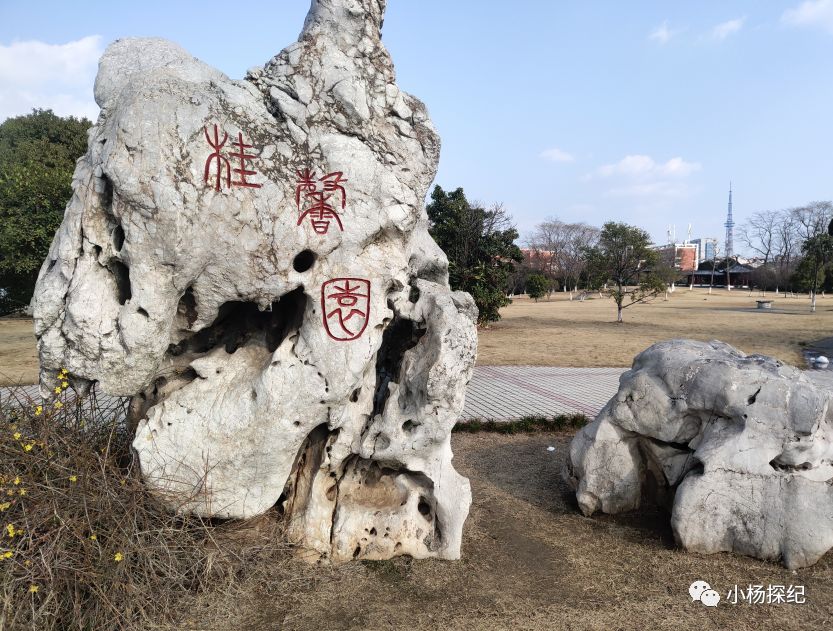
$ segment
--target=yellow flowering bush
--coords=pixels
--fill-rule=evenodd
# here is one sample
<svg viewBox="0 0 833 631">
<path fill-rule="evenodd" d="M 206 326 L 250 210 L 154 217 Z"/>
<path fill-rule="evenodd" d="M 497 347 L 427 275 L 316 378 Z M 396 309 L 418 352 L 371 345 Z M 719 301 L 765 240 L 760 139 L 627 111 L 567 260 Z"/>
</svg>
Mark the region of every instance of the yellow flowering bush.
<svg viewBox="0 0 833 631">
<path fill-rule="evenodd" d="M 260 534 L 260 542 L 240 544 L 233 535 L 234 525 L 215 524 L 171 514 L 145 491 L 130 446 L 132 437 L 125 424 L 126 402 L 100 403 L 94 392 L 83 400 L 74 398 L 69 375 L 63 370 L 58 376 L 56 397 L 48 402 L 28 400 L 22 389 L 0 402 L 0 621 L 0 629 L 129 629 L 176 625 L 172 621 L 186 609 L 180 603 L 207 588 L 222 584 L 224 590 L 245 573 L 282 571 L 287 554 L 280 538 L 278 520 Z M 217 545 L 226 534 L 237 550 L 219 555 Z"/>
</svg>

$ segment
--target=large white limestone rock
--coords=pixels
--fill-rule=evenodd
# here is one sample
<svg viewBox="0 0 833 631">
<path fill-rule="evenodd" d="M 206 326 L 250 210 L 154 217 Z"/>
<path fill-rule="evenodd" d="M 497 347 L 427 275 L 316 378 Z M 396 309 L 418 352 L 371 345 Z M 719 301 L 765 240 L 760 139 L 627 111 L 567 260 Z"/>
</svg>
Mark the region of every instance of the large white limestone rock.
<svg viewBox="0 0 833 631">
<path fill-rule="evenodd" d="M 298 42 L 240 81 L 232 80 L 166 40 L 126 39 L 111 44 L 101 61 L 94 93 L 102 111 L 75 172 L 73 197 L 39 276 L 33 307 L 45 393 L 54 385 L 56 371 L 65 367 L 80 390 L 95 382 L 105 393 L 130 396 L 135 448 L 148 486 L 174 509 L 225 518 L 257 516 L 279 503 L 288 514 L 290 536 L 306 549 L 336 561 L 354 558 L 383 559 L 399 554 L 458 559 L 462 526 L 470 505 L 470 484 L 451 467 L 450 431 L 462 408 L 476 353 L 476 308 L 469 294 L 449 291 L 446 258 L 428 234 L 423 199 L 437 169 L 440 141 L 421 102 L 397 88 L 390 57 L 379 39 L 385 0 L 314 0 Z"/>
<path fill-rule="evenodd" d="M 790 569 L 814 564 L 833 544 L 833 411 L 831 389 L 812 380 L 806 373 L 765 356 L 746 355 L 721 342 L 674 340 L 654 345 L 636 357 L 632 369 L 621 376 L 619 391 L 592 423 L 580 431 L 572 442 L 564 477 L 573 484 L 581 511 L 588 516 L 595 512 L 618 513 L 638 508 L 643 501 L 661 501 L 671 507 L 671 524 L 678 543 L 687 550 L 705 553 L 731 551 L 763 559 L 781 561 Z"/>
</svg>

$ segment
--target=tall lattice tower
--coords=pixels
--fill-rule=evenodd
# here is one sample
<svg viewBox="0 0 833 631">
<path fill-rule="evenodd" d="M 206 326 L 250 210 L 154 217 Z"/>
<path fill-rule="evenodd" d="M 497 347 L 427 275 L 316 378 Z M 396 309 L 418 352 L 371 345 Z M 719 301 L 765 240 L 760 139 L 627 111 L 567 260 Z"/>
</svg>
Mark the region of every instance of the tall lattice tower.
<svg viewBox="0 0 833 631">
<path fill-rule="evenodd" d="M 725 245 L 725 255 L 727 259 L 733 255 L 733 232 L 734 224 L 732 210 L 732 186 L 730 181 L 727 219 L 725 226 L 726 230 Z"/>
</svg>

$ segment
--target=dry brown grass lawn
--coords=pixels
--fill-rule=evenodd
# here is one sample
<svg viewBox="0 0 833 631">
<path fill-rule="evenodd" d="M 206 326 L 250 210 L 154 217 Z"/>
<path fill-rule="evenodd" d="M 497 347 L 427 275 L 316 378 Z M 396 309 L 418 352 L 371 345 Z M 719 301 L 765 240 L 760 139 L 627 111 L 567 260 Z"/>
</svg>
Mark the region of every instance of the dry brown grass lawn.
<svg viewBox="0 0 833 631">
<path fill-rule="evenodd" d="M 21 383 L 35 383 L 38 379 L 38 363 L 35 338 L 32 319 L 1 318 L 0 323 L 0 386 L 13 385 Z"/>
<path fill-rule="evenodd" d="M 554 294 L 553 298 L 536 303 L 524 297 L 515 298 L 513 304 L 501 310 L 502 320 L 479 331 L 478 365 L 545 365 L 571 367 L 629 367 L 635 355 L 655 342 L 682 337 L 708 341 L 717 338 L 746 352 L 767 354 L 793 365 L 804 367 L 801 351 L 803 345 L 833 334 L 833 297 L 819 298 L 817 312 L 810 314 L 808 297 L 792 298 L 765 296 L 776 300 L 772 312 L 755 309 L 758 292 L 716 290 L 710 295 L 703 289 L 689 290 L 682 288 L 673 293 L 668 301 L 658 298 L 651 303 L 636 305 L 624 311 L 624 325 L 615 323 L 615 304 L 608 298 L 600 299 L 597 294 L 584 301 L 569 301 L 564 294 Z M 38 365 L 31 319 L 0 319 L 0 385 L 37 382 Z"/>
<path fill-rule="evenodd" d="M 572 367 L 629 367 L 635 355 L 655 342 L 675 338 L 689 338 L 707 341 L 717 339 L 730 344 L 745 352 L 770 355 L 790 364 L 803 367 L 802 345 L 833 334 L 833 297 L 819 298 L 817 312 L 812 315 L 807 296 L 796 298 L 774 297 L 770 292 L 765 298 L 775 300 L 772 311 L 757 310 L 755 300 L 761 298 L 757 292 L 715 290 L 710 296 L 707 289 L 678 289 L 665 301 L 661 295 L 651 303 L 636 305 L 624 310 L 624 324 L 615 323 L 615 305 L 610 298 L 599 298 L 597 294 L 585 301 L 570 301 L 562 294 L 554 294 L 552 300 L 535 303 L 525 297 L 515 298 L 513 304 L 501 310 L 502 320 L 479 332 L 478 365 L 546 365 Z"/>
</svg>

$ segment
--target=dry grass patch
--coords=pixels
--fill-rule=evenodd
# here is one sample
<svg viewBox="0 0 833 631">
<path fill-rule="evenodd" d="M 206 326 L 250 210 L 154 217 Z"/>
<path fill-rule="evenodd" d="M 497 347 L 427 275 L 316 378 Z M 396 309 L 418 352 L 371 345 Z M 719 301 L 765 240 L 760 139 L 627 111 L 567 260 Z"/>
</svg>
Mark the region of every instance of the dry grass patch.
<svg viewBox="0 0 833 631">
<path fill-rule="evenodd" d="M 716 290 L 710 295 L 703 289 L 682 288 L 673 293 L 667 302 L 661 297 L 648 304 L 636 305 L 625 310 L 623 325 L 615 322 L 615 305 L 611 299 L 596 296 L 584 301 L 570 301 L 563 294 L 555 294 L 552 300 L 535 303 L 525 297 L 515 298 L 513 304 L 501 310 L 502 320 L 479 332 L 478 365 L 544 365 L 574 367 L 629 367 L 635 355 L 654 343 L 672 338 L 688 338 L 706 341 L 717 339 L 730 344 L 745 352 L 770 355 L 790 364 L 805 368 L 802 352 L 803 345 L 830 335 L 833 330 L 833 297 L 819 298 L 817 313 L 810 313 L 808 298 L 765 297 L 775 299 L 773 311 L 755 309 L 758 292 Z"/>
<path fill-rule="evenodd" d="M 33 323 L 31 319 L 10 318 L 0 318 L 0 386 L 16 385 L 20 383 L 29 384 L 37 382 L 38 378 L 39 368 L 36 345 L 33 328 Z"/>
<path fill-rule="evenodd" d="M 803 345 L 827 336 L 833 332 L 833 297 L 819 298 L 817 313 L 810 314 L 808 297 L 792 298 L 765 296 L 776 300 L 773 311 L 756 310 L 755 300 L 760 298 L 758 292 L 716 290 L 710 295 L 703 289 L 680 288 L 666 301 L 661 297 L 648 304 L 634 306 L 625 310 L 625 324 L 615 323 L 615 306 L 612 300 L 595 295 L 584 301 L 569 301 L 565 295 L 556 292 L 552 299 L 536 303 L 524 297 L 515 298 L 513 304 L 501 310 L 503 320 L 479 331 L 478 365 L 531 365 L 573 367 L 626 367 L 631 365 L 634 356 L 655 342 L 682 337 L 707 341 L 718 339 L 749 353 L 763 353 L 800 367 L 805 367 L 801 351 Z M 0 386 L 37 382 L 38 363 L 31 319 L 0 319 Z"/>
<path fill-rule="evenodd" d="M 282 541 L 282 525 L 276 513 L 248 521 L 213 522 L 195 517 L 178 517 L 168 511 L 146 492 L 130 447 L 131 437 L 119 419 L 124 418 L 120 400 L 106 408 L 92 396 L 78 401 L 63 391 L 48 403 L 27 400 L 21 389 L 15 389 L 0 408 L 0 629 L 30 629 L 41 631 L 72 629 L 108 629 L 183 628 L 175 622 L 201 594 L 210 591 L 215 599 L 232 598 L 241 592 L 240 579 L 278 582 L 291 578 L 289 553 Z"/>
</svg>

